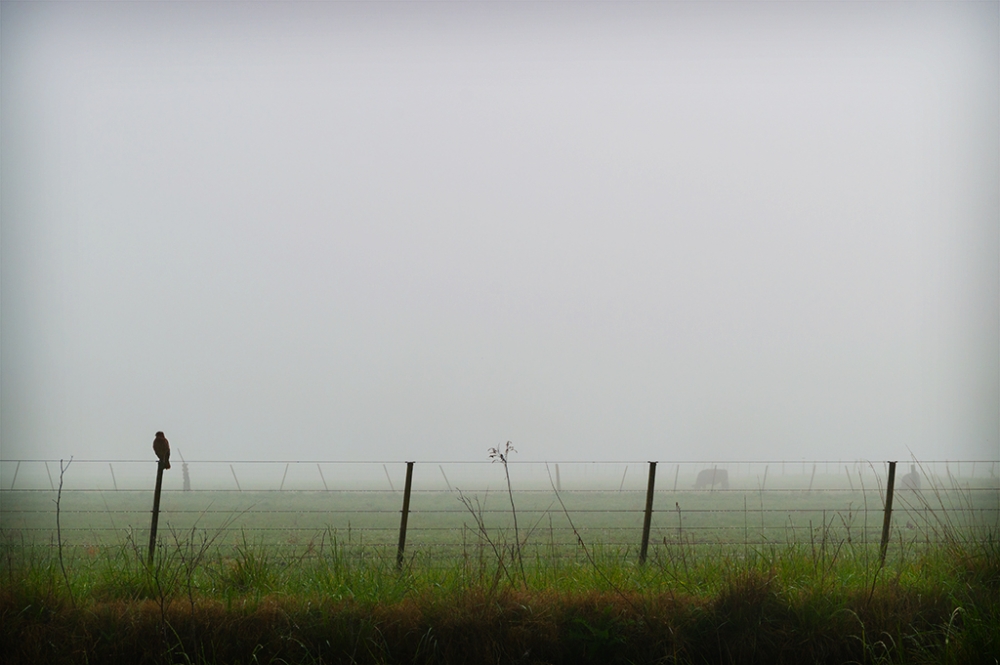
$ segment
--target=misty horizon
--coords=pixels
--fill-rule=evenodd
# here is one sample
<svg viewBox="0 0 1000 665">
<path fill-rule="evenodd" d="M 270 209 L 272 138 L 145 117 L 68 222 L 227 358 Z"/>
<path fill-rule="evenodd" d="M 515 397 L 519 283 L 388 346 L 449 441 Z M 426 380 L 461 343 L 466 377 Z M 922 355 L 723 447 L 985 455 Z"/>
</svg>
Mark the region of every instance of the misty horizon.
<svg viewBox="0 0 1000 665">
<path fill-rule="evenodd" d="M 512 440 L 519 460 L 1000 460 L 1000 11 L 997 4 L 765 3 L 1 3 L 0 10 L 0 453 L 3 459 L 146 459 L 158 429 L 190 460 L 486 460 L 488 448 Z"/>
</svg>

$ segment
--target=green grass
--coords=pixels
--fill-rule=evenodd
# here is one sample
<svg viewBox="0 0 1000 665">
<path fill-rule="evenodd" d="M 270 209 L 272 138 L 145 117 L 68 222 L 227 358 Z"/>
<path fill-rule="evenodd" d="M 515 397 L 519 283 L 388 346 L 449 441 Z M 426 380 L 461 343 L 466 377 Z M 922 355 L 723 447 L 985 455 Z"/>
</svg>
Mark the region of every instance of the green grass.
<svg viewBox="0 0 1000 665">
<path fill-rule="evenodd" d="M 1000 547 L 996 488 L 956 487 L 896 497 L 893 534 L 884 566 L 878 555 L 882 515 L 878 492 L 662 492 L 658 494 L 647 565 L 637 564 L 643 494 L 637 492 L 514 492 L 523 543 L 515 544 L 506 492 L 470 495 L 467 509 L 452 492 L 415 494 L 403 568 L 395 568 L 401 494 L 388 492 L 165 492 L 154 563 L 147 564 L 148 492 L 64 492 L 61 501 L 63 576 L 54 526 L 54 492 L 4 492 L 0 549 L 0 661 L 7 663 L 175 663 L 516 663 L 656 662 L 673 663 L 996 663 L 1000 655 Z"/>
<path fill-rule="evenodd" d="M 58 566 L 29 549 L 17 565 L 5 565 L 0 611 L 3 624 L 0 655 L 5 663 L 58 662 L 522 662 L 862 662 L 985 663 L 1000 654 L 1000 553 L 992 533 L 984 540 L 957 540 L 943 547 L 891 559 L 884 568 L 859 546 L 814 557 L 809 547 L 775 546 L 746 555 L 722 552 L 706 555 L 685 546 L 664 548 L 643 567 L 616 550 L 594 546 L 586 562 L 527 558 L 526 581 L 505 573 L 496 557 L 455 562 L 451 567 L 425 565 L 417 555 L 398 573 L 393 553 L 374 551 L 366 558 L 351 556 L 335 542 L 314 558 L 293 557 L 248 541 L 229 556 L 203 549 L 198 536 L 163 545 L 153 565 L 147 567 L 142 549 L 131 544 L 71 563 L 67 590 Z"/>
</svg>

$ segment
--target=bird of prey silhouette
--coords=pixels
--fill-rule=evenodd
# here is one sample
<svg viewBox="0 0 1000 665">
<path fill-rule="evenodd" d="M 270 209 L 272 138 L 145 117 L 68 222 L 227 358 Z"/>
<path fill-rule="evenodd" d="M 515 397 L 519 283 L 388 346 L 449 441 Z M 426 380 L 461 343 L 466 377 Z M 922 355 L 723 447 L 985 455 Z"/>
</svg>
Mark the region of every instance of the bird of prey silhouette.
<svg viewBox="0 0 1000 665">
<path fill-rule="evenodd" d="M 155 437 L 153 444 L 153 450 L 163 465 L 163 469 L 170 469 L 170 461 L 169 463 L 170 451 L 169 443 L 162 431 L 157 431 Z"/>
</svg>

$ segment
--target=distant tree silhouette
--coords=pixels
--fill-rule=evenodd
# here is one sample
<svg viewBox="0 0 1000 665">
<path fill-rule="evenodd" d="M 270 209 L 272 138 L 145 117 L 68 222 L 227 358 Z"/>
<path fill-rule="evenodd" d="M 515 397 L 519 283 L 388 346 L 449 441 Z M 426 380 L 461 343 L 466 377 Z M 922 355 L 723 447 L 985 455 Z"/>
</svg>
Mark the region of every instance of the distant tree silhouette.
<svg viewBox="0 0 1000 665">
<path fill-rule="evenodd" d="M 921 479 L 915 465 L 911 465 L 911 471 L 902 477 L 902 485 L 904 489 L 915 490 L 919 490 L 921 487 Z"/>
</svg>

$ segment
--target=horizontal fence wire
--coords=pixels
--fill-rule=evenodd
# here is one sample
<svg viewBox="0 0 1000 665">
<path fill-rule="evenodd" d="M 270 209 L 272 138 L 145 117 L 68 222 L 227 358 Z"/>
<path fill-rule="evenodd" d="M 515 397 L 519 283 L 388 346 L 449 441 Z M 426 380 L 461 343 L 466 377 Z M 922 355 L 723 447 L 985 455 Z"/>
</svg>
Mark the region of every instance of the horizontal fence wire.
<svg viewBox="0 0 1000 665">
<path fill-rule="evenodd" d="M 532 556 L 559 558 L 580 557 L 579 544 L 629 552 L 640 550 L 650 462 L 565 461 L 492 463 L 432 461 L 415 463 L 406 534 L 406 553 L 441 565 L 495 542 L 513 543 L 513 516 L 520 516 L 518 537 Z M 370 551 L 396 551 L 403 500 L 405 462 L 210 460 L 175 460 L 165 475 L 159 515 L 160 543 L 199 534 L 212 540 L 220 550 L 247 544 L 292 556 L 315 557 L 335 546 L 359 557 Z M 647 539 L 652 550 L 676 547 L 753 547 L 806 545 L 821 539 L 870 545 L 880 543 L 889 463 L 878 461 L 771 461 L 658 462 Z M 57 498 L 63 546 L 84 554 L 103 546 L 115 546 L 130 538 L 140 543 L 150 527 L 156 460 L 0 460 L 0 546 L 55 548 Z M 996 460 L 901 461 L 896 467 L 891 542 L 936 545 L 963 533 L 1000 529 L 1000 463 Z"/>
</svg>

